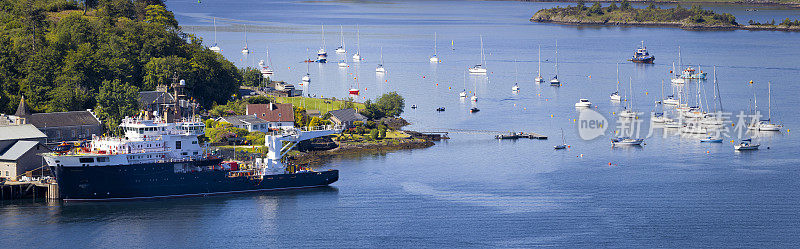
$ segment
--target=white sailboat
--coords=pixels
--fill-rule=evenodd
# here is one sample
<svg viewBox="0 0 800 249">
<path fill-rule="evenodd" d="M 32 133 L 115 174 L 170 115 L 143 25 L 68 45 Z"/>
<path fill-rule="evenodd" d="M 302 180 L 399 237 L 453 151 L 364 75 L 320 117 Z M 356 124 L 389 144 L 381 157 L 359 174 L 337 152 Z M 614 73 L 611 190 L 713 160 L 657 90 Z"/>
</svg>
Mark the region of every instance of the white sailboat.
<svg viewBox="0 0 800 249">
<path fill-rule="evenodd" d="M 380 49 L 380 65 L 379 63 L 376 69 L 376 73 L 381 74 L 387 73 L 387 71 L 384 67 L 383 65 L 383 61 L 382 46 Z"/>
<path fill-rule="evenodd" d="M 327 53 L 324 48 L 325 46 L 325 40 L 324 25 L 322 25 L 322 29 L 321 33 L 322 39 L 322 45 L 318 51 L 317 54 L 317 62 L 322 63 L 326 63 L 327 61 Z"/>
<path fill-rule="evenodd" d="M 213 46 L 209 47 L 209 50 L 213 51 L 211 52 L 221 53 L 222 51 L 222 50 L 217 44 L 217 34 L 216 23 L 215 18 L 213 18 L 214 34 L 214 42 Z"/>
<path fill-rule="evenodd" d="M 758 150 L 760 146 L 760 144 L 752 142 L 752 139 L 744 139 L 738 144 L 733 146 L 736 151 Z"/>
<path fill-rule="evenodd" d="M 438 57 L 437 58 L 438 53 L 437 46 L 437 33 L 435 33 L 434 36 L 434 53 L 432 57 L 430 57 L 429 61 L 432 63 L 439 63 L 440 61 Z"/>
<path fill-rule="evenodd" d="M 540 84 L 544 82 L 544 80 L 542 76 L 541 75 L 541 45 L 539 45 L 538 48 L 538 56 L 537 65 L 538 63 L 537 72 L 537 76 L 535 79 L 535 83 Z"/>
<path fill-rule="evenodd" d="M 557 77 L 558 75 L 558 51 L 557 42 L 556 40 L 555 53 L 555 74 L 553 78 L 550 81 L 551 86 L 561 86 L 561 83 Z"/>
<path fill-rule="evenodd" d="M 309 67 L 309 63 L 306 63 L 307 67 L 306 73 L 302 78 L 302 83 L 300 84 L 309 84 L 311 80 L 310 78 Z"/>
<path fill-rule="evenodd" d="M 556 145 L 554 147 L 555 150 L 566 149 L 568 146 L 565 141 L 564 133 L 562 128 L 561 130 L 562 144 Z"/>
<path fill-rule="evenodd" d="M 625 110 L 621 111 L 619 114 L 620 117 L 627 118 L 637 118 L 637 113 L 633 111 L 632 98 L 627 97 L 627 93 L 626 96 L 626 105 Z M 632 96 L 633 95 L 632 86 L 632 78 L 630 78 L 629 81 L 629 89 L 628 94 L 629 92 Z"/>
<path fill-rule="evenodd" d="M 346 52 L 344 40 L 343 35 L 343 28 L 340 24 L 340 44 L 338 48 L 334 51 L 338 54 L 345 54 Z"/>
<path fill-rule="evenodd" d="M 259 63 L 259 68 L 263 78 L 267 78 L 273 76 L 274 74 L 274 70 L 272 67 L 271 60 L 269 54 L 269 49 L 267 45 L 266 50 L 266 57 L 267 61 L 261 60 Z"/>
<path fill-rule="evenodd" d="M 619 77 L 619 63 L 617 63 L 617 67 L 616 70 L 617 76 L 616 91 L 611 94 L 610 97 L 611 101 L 615 101 L 618 102 L 622 100 L 622 98 L 620 94 L 619 93 L 619 86 L 620 82 Z"/>
<path fill-rule="evenodd" d="M 515 93 L 520 91 L 520 88 L 518 84 L 518 64 L 516 58 L 514 61 L 515 68 L 514 81 L 514 86 L 512 86 L 512 92 L 516 92 Z"/>
<path fill-rule="evenodd" d="M 464 81 L 463 79 L 464 86 L 464 90 L 459 94 L 460 98 L 465 98 L 467 97 L 466 84 L 467 81 L 466 72 L 464 72 Z"/>
<path fill-rule="evenodd" d="M 244 28 L 244 33 L 245 37 L 244 42 L 244 47 L 241 52 L 242 52 L 242 54 L 246 56 L 246 55 L 250 53 L 249 48 L 248 50 L 247 37 L 247 26 L 245 23 Z"/>
<path fill-rule="evenodd" d="M 357 25 L 357 41 L 356 46 L 357 44 L 357 49 L 356 53 L 352 56 L 353 61 L 355 62 L 359 62 L 361 61 L 360 50 L 360 29 Z"/>
<path fill-rule="evenodd" d="M 771 117 L 771 81 L 768 81 L 768 118 L 764 120 L 760 120 L 755 123 L 749 127 L 751 129 L 761 131 L 780 131 L 780 129 L 784 126 L 777 124 L 773 123 Z"/>
<path fill-rule="evenodd" d="M 468 69 L 469 72 L 473 74 L 485 74 L 487 73 L 487 69 L 485 67 L 485 58 L 483 42 L 482 35 L 480 36 L 481 52 L 481 64 L 478 64 Z"/>
</svg>

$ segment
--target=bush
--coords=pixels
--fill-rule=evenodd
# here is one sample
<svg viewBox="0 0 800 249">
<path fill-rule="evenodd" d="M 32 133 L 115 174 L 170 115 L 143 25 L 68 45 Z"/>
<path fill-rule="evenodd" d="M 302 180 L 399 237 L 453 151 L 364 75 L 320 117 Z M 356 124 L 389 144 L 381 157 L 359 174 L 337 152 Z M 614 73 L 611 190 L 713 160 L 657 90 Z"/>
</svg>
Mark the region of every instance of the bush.
<svg viewBox="0 0 800 249">
<path fill-rule="evenodd" d="M 377 140 L 379 136 L 379 131 L 376 129 L 372 129 L 370 132 L 370 139 L 375 140 Z"/>
<path fill-rule="evenodd" d="M 383 129 L 379 129 L 379 138 L 381 139 L 385 139 L 386 137 L 386 130 L 385 128 Z"/>
</svg>

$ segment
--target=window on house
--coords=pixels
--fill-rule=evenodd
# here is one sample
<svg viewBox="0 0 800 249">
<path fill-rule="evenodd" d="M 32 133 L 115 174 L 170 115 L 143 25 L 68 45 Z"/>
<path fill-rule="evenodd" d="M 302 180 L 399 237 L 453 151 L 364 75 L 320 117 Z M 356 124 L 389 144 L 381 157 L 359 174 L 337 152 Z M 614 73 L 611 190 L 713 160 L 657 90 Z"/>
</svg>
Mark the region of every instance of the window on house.
<svg viewBox="0 0 800 249">
<path fill-rule="evenodd" d="M 176 149 L 181 149 L 181 141 L 176 141 L 175 145 Z"/>
</svg>

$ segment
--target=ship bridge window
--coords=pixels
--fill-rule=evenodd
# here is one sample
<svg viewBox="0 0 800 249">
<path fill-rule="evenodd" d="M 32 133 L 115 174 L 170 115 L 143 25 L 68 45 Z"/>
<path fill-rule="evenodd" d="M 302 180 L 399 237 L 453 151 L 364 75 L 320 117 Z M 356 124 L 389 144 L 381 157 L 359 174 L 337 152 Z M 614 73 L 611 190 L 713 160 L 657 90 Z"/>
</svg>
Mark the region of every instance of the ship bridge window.
<svg viewBox="0 0 800 249">
<path fill-rule="evenodd" d="M 94 162 L 94 158 L 79 158 L 79 162 L 82 163 L 92 163 Z"/>
</svg>

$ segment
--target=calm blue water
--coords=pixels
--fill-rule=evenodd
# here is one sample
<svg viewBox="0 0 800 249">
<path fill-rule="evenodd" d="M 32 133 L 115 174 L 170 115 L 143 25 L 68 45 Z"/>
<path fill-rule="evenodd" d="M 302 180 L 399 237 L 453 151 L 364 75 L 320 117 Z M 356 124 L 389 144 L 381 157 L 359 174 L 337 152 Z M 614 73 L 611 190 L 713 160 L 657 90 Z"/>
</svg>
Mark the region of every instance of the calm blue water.
<svg viewBox="0 0 800 249">
<path fill-rule="evenodd" d="M 414 124 L 409 129 L 432 131 L 452 129 L 504 131 L 533 131 L 551 136 L 550 140 L 497 141 L 487 134 L 451 133 L 452 139 L 427 149 L 335 159 L 323 167 L 340 169 L 340 180 L 328 189 L 158 201 L 65 205 L 22 201 L 0 205 L 0 241 L 31 247 L 518 247 L 544 246 L 583 247 L 798 247 L 800 203 L 796 128 L 800 120 L 793 108 L 799 105 L 799 33 L 734 31 L 698 32 L 667 28 L 580 27 L 530 23 L 528 19 L 536 10 L 560 4 L 480 1 L 201 1 L 171 0 L 167 3 L 187 32 L 198 33 L 210 46 L 214 39 L 211 17 L 217 17 L 217 40 L 227 58 L 242 66 L 255 66 L 268 45 L 278 79 L 296 83 L 307 70 L 303 61 L 322 46 L 320 25 L 325 24 L 326 49 L 333 63 L 309 65 L 313 83 L 305 88 L 310 95 L 345 97 L 357 74 L 364 99 L 396 90 L 419 109 L 407 109 L 403 116 Z M 773 119 L 787 127 L 782 132 L 753 134 L 764 147 L 755 153 L 734 153 L 730 141 L 720 144 L 700 144 L 697 139 L 664 134 L 658 129 L 643 148 L 611 148 L 608 135 L 588 142 L 578 138 L 573 105 L 579 98 L 589 98 L 607 118 L 622 107 L 609 101 L 608 94 L 615 89 L 617 62 L 623 84 L 631 80 L 633 108 L 648 113 L 661 95 L 661 80 L 667 81 L 672 64 L 680 45 L 684 64 L 697 65 L 709 73 L 715 64 L 725 111 L 749 110 L 754 90 L 746 81 L 755 80 L 760 109 L 766 112 L 767 80 L 772 82 Z M 800 10 L 765 10 L 745 13 L 744 7 L 710 6 L 736 14 L 740 22 L 799 17 Z M 559 49 L 559 78 L 565 83 L 560 89 L 532 83 L 536 73 L 537 46 L 541 45 L 543 75 L 547 80 L 554 74 L 555 42 Z M 656 65 L 641 66 L 624 62 L 643 39 L 656 58 Z M 489 75 L 464 77 L 464 69 L 479 62 L 479 35 L 483 35 Z M 341 69 L 336 65 L 339 25 L 343 25 L 349 68 Z M 480 113 L 468 114 L 473 103 L 459 101 L 458 93 L 465 88 L 478 93 Z M 353 63 L 350 58 L 356 47 L 356 24 L 360 26 L 362 63 Z M 443 63 L 430 65 L 434 32 L 438 33 L 439 56 Z M 378 77 L 374 72 L 381 46 L 388 74 Z M 551 147 L 559 142 L 562 127 L 571 150 L 554 152 Z M 245 58 L 239 52 L 244 45 L 244 24 L 248 25 L 247 41 L 254 53 Z M 517 94 L 510 93 L 515 80 L 523 90 Z M 443 114 L 433 111 L 441 105 L 448 109 Z"/>
</svg>

